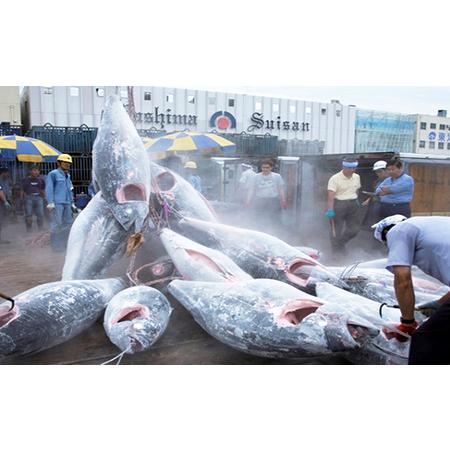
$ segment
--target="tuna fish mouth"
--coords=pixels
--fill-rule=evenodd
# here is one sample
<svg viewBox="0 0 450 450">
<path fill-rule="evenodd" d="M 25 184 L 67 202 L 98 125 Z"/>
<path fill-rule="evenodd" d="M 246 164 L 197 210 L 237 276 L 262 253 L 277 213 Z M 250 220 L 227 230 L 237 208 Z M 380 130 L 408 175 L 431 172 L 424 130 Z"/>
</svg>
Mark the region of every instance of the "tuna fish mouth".
<svg viewBox="0 0 450 450">
<path fill-rule="evenodd" d="M 16 305 L 11 311 L 9 308 L 9 306 L 5 305 L 1 305 L 0 308 L 0 328 L 6 327 L 6 326 L 18 317 L 19 313 L 19 309 Z"/>
<path fill-rule="evenodd" d="M 146 201 L 147 199 L 146 190 L 144 185 L 140 183 L 138 184 L 134 183 L 130 183 L 122 186 L 116 190 L 116 198 L 119 204 L 124 203 L 138 201 Z"/>
<path fill-rule="evenodd" d="M 285 305 L 277 315 L 276 320 L 280 325 L 291 325 L 295 326 L 300 324 L 305 318 L 311 314 L 315 313 L 318 308 L 324 304 L 317 301 L 307 300 L 294 300 Z"/>
<path fill-rule="evenodd" d="M 121 322 L 132 321 L 138 318 L 146 318 L 150 316 L 150 311 L 146 306 L 137 304 L 136 305 L 130 306 L 123 309 L 112 319 L 112 324 L 116 324 Z"/>
<path fill-rule="evenodd" d="M 301 259 L 297 259 L 292 261 L 287 268 L 286 273 L 287 278 L 292 282 L 300 286 L 305 287 L 308 285 L 311 276 L 311 272 L 313 268 L 318 266 L 312 262 Z"/>
<path fill-rule="evenodd" d="M 206 266 L 220 275 L 226 281 L 231 282 L 235 282 L 239 281 L 239 277 L 216 264 L 211 258 L 204 254 L 191 249 L 185 249 L 188 256 L 193 260 L 202 264 Z"/>
<path fill-rule="evenodd" d="M 176 184 L 176 180 L 174 176 L 170 173 L 168 172 L 164 172 L 156 177 L 156 183 L 161 192 L 166 192 L 171 190 L 174 188 Z"/>
</svg>

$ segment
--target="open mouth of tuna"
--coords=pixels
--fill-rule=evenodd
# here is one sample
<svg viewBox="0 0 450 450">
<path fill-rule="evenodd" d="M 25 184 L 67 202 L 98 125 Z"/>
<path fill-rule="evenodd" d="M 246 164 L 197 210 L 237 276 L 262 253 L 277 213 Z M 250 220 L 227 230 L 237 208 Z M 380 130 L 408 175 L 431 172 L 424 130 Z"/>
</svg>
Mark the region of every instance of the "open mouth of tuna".
<svg viewBox="0 0 450 450">
<path fill-rule="evenodd" d="M 139 183 L 130 183 L 122 186 L 116 190 L 116 198 L 119 204 L 124 203 L 136 201 L 143 201 L 145 202 L 147 198 L 146 194 L 146 190 L 144 185 Z"/>
<path fill-rule="evenodd" d="M 286 304 L 278 315 L 277 320 L 281 325 L 297 325 L 301 323 L 303 319 L 311 314 L 315 313 L 318 308 L 323 304 L 317 301 L 307 300 L 295 300 Z"/>
<path fill-rule="evenodd" d="M 190 249 L 184 249 L 190 258 L 206 266 L 224 278 L 225 281 L 231 282 L 235 282 L 239 281 L 239 277 L 216 264 L 211 258 L 204 254 Z"/>
<path fill-rule="evenodd" d="M 135 304 L 137 305 L 130 306 L 123 309 L 116 315 L 112 321 L 112 324 L 120 323 L 121 322 L 132 321 L 138 318 L 144 318 L 149 317 L 150 313 L 149 309 L 143 305 Z"/>
<path fill-rule="evenodd" d="M 18 317 L 19 313 L 18 307 L 16 305 L 11 311 L 10 309 L 10 305 L 3 304 L 5 305 L 0 305 L 0 328 L 5 327 L 11 322 Z"/>
<path fill-rule="evenodd" d="M 305 287 L 309 283 L 312 269 L 318 266 L 313 263 L 302 259 L 297 259 L 290 263 L 286 271 L 286 275 L 289 280 L 294 283 L 300 286 Z"/>
</svg>

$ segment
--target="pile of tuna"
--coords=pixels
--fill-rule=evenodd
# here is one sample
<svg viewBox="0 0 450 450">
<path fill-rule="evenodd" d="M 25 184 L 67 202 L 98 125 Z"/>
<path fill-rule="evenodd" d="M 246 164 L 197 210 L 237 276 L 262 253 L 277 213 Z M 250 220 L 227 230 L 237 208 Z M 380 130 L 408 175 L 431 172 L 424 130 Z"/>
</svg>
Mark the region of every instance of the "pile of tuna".
<svg viewBox="0 0 450 450">
<path fill-rule="evenodd" d="M 319 262 L 317 252 L 307 248 L 293 247 L 270 234 L 221 224 L 206 200 L 183 177 L 152 161 L 119 99 L 113 95 L 107 100 L 93 154 L 93 177 L 98 193 L 76 219 L 71 229 L 61 281 L 38 286 L 19 295 L 12 311 L 6 302 L 0 305 L 0 359 L 44 350 L 71 339 L 91 326 L 104 314 L 104 328 L 110 340 L 125 354 L 148 350 L 163 334 L 168 325 L 172 309 L 164 293 L 168 292 L 188 310 L 199 325 L 216 339 L 240 351 L 268 358 L 292 358 L 313 357 L 339 353 L 356 363 L 397 364 L 406 363 L 409 343 L 387 339 L 381 330 L 399 322 L 400 314 L 396 306 L 392 274 L 385 269 L 382 261 L 373 261 L 347 268 L 327 267 Z M 417 304 L 439 298 L 449 289 L 416 269 L 414 284 Z M 119 260 L 132 261 L 138 251 L 145 256 L 146 265 L 119 278 L 104 278 L 111 266 Z M 422 322 L 426 318 L 417 313 L 416 318 Z M 380 303 L 386 303 L 380 314 Z"/>
</svg>

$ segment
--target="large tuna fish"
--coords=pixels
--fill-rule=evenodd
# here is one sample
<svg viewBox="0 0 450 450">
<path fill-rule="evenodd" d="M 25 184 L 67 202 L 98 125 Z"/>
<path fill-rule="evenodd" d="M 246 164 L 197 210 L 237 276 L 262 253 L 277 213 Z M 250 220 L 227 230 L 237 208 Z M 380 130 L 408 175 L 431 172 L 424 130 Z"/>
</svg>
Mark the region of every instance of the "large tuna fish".
<svg viewBox="0 0 450 450">
<path fill-rule="evenodd" d="M 246 272 L 255 278 L 266 278 L 277 279 L 291 284 L 302 289 L 314 292 L 314 285 L 318 280 L 327 281 L 340 286 L 345 286 L 345 283 L 341 281 L 322 264 L 296 248 L 273 236 L 262 232 L 234 227 L 227 225 L 186 218 L 180 221 L 181 228 L 189 234 L 193 229 L 198 233 L 192 237 L 205 245 L 214 247 L 227 255 Z"/>
<path fill-rule="evenodd" d="M 126 230 L 132 229 L 136 232 L 141 232 L 148 213 L 148 205 L 151 187 L 151 177 L 147 154 L 142 141 L 118 97 L 112 94 L 106 101 L 100 127 L 92 150 L 93 177 L 96 187 L 101 190 L 103 197 L 111 208 L 115 217 Z"/>
<path fill-rule="evenodd" d="M 113 297 L 106 309 L 104 319 L 104 326 L 106 333 L 112 342 L 124 352 L 130 354 L 146 350 L 152 346 L 162 335 L 167 327 L 172 309 L 166 297 L 156 289 L 145 286 L 135 286 L 124 290 Z"/>
<path fill-rule="evenodd" d="M 351 292 L 381 303 L 385 303 L 392 306 L 397 304 L 396 295 L 394 285 L 394 275 L 388 270 L 381 268 L 369 268 L 354 265 L 349 267 L 328 267 L 329 270 L 337 275 L 340 279 L 344 281 Z M 415 293 L 416 303 L 418 305 L 439 299 L 448 292 L 450 288 L 444 285 L 436 280 L 420 277 L 420 272 L 413 271 L 412 279 Z"/>
<path fill-rule="evenodd" d="M 174 219 L 179 219 L 179 215 L 213 222 L 217 221 L 216 215 L 209 203 L 188 181 L 176 173 L 151 161 L 150 163 L 152 178 L 152 190 L 155 194 L 152 198 L 156 208 L 161 208 L 160 202 L 163 200 L 169 208 L 164 211 L 170 218 L 172 213 L 178 214 Z"/>
<path fill-rule="evenodd" d="M 125 254 L 128 239 L 132 233 L 125 230 L 115 218 L 107 203 L 99 191 L 95 196 L 77 217 L 72 226 L 70 233 L 67 247 L 64 267 L 62 273 L 62 280 L 91 279 L 101 278 L 108 268 Z"/>
<path fill-rule="evenodd" d="M 169 292 L 188 309 L 196 321 L 211 335 L 227 345 L 244 352 L 259 356 L 275 358 L 293 358 L 331 354 L 335 352 L 345 352 L 359 348 L 365 341 L 379 332 L 369 322 L 357 316 L 353 317 L 338 305 L 326 305 L 319 299 L 284 283 L 275 280 L 259 279 L 246 282 L 228 283 L 199 282 L 176 280 L 169 284 Z"/>
<path fill-rule="evenodd" d="M 208 248 L 193 241 L 169 229 L 163 229 L 160 235 L 161 240 L 178 271 L 185 280 L 198 281 L 232 282 L 252 280 L 252 277 L 239 268 L 231 259 L 219 251 Z"/>
<path fill-rule="evenodd" d="M 110 299 L 117 293 L 126 287 L 124 280 L 116 278 L 102 280 L 64 281 L 48 283 L 35 287 L 20 294 L 15 298 L 16 302 L 13 310 L 9 311 L 9 306 L 0 305 L 0 358 L 38 352 L 69 340 L 88 328 L 100 317 Z"/>
<path fill-rule="evenodd" d="M 364 319 L 375 327 L 380 333 L 373 339 L 365 342 L 357 352 L 350 354 L 349 359 L 355 362 L 361 363 L 362 362 L 374 364 L 406 364 L 409 351 L 409 340 L 406 342 L 400 342 L 395 339 L 387 340 L 382 330 L 385 327 L 395 332 L 394 325 L 400 322 L 400 310 L 388 307 L 384 307 L 380 310 L 380 304 L 374 301 L 341 289 L 326 283 L 317 283 L 316 288 L 317 294 L 322 301 L 330 305 L 338 305 L 344 308 L 353 317 L 359 317 Z M 415 317 L 420 324 L 425 320 L 425 316 L 416 312 Z"/>
</svg>

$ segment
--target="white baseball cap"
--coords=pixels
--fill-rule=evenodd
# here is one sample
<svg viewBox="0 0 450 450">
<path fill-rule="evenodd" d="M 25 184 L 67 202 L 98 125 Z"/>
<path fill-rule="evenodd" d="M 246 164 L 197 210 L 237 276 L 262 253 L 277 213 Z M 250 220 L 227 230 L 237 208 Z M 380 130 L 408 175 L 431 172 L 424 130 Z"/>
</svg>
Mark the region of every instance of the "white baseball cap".
<svg viewBox="0 0 450 450">
<path fill-rule="evenodd" d="M 407 219 L 405 216 L 398 214 L 395 215 L 389 216 L 385 218 L 373 225 L 372 226 L 371 228 L 374 229 L 374 238 L 383 243 L 384 243 L 382 236 L 383 230 L 387 227 L 394 225 L 394 226 L 399 223 Z"/>
<path fill-rule="evenodd" d="M 373 171 L 376 171 L 382 169 L 386 169 L 388 163 L 382 160 L 378 160 L 380 161 L 375 162 L 373 166 Z"/>
</svg>

